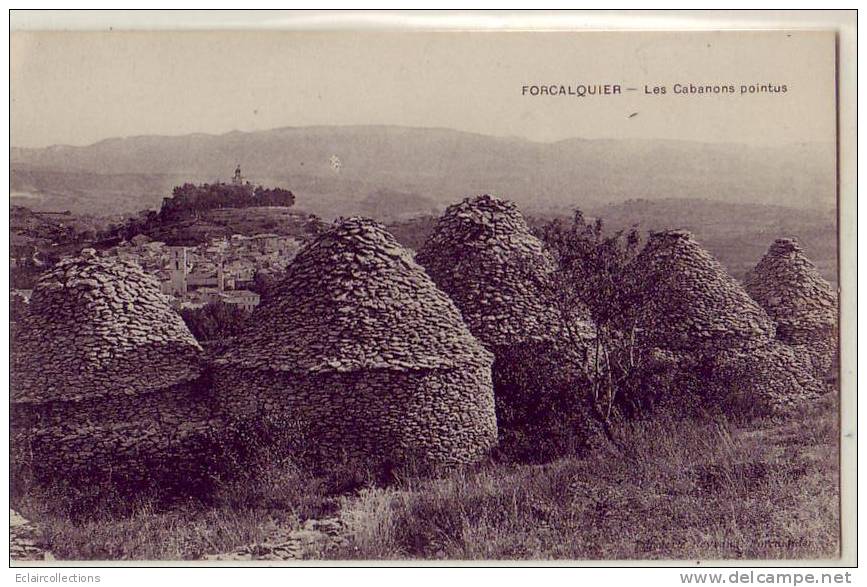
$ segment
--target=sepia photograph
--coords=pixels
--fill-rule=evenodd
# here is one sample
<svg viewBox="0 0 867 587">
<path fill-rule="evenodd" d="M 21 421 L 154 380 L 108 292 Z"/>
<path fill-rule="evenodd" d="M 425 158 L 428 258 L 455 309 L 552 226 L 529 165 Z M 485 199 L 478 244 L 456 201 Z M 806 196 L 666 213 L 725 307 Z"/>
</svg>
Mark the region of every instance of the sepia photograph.
<svg viewBox="0 0 867 587">
<path fill-rule="evenodd" d="M 838 31 L 827 28 L 765 26 L 762 30 L 456 30 L 343 28 L 339 30 L 96 28 L 39 28 L 37 21 L 10 31 L 9 385 L 10 565 L 29 567 L 102 563 L 210 566 L 541 563 L 652 564 L 668 561 L 757 561 L 839 566 L 848 542 L 841 425 L 854 422 L 852 365 L 854 339 L 842 336 L 841 305 L 848 302 L 842 250 Z"/>
</svg>

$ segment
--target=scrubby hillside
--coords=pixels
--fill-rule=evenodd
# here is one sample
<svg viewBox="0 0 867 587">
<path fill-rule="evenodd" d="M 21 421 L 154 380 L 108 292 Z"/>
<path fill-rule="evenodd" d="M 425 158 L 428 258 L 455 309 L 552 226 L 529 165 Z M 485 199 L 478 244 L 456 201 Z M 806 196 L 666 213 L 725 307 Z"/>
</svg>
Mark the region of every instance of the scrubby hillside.
<svg viewBox="0 0 867 587">
<path fill-rule="evenodd" d="M 151 239 L 171 243 L 201 244 L 213 238 L 227 237 L 237 233 L 249 236 L 266 233 L 302 237 L 316 232 L 322 225 L 319 219 L 293 207 L 264 206 L 258 207 L 213 209 L 202 212 L 198 217 L 179 221 L 156 222 L 143 232 Z"/>
</svg>

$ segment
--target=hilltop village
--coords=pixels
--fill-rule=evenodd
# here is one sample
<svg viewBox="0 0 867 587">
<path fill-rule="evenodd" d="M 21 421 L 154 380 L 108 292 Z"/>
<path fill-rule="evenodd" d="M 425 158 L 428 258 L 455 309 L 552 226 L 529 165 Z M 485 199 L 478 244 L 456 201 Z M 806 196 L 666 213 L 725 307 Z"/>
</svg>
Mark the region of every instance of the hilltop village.
<svg viewBox="0 0 867 587">
<path fill-rule="evenodd" d="M 99 251 L 99 255 L 107 259 L 133 262 L 159 282 L 161 292 L 167 296 L 171 305 L 177 309 L 200 308 L 209 303 L 222 303 L 239 306 L 251 312 L 259 302 L 260 294 L 250 290 L 257 274 L 278 274 L 284 272 L 303 242 L 297 237 L 267 233 L 248 236 L 239 234 L 211 239 L 203 244 L 180 245 L 151 240 L 146 235 L 138 235 L 129 240 Z M 13 293 L 28 302 L 32 292 L 30 289 L 13 289 Z M 75 253 L 66 253 L 60 260 L 75 258 Z M 34 266 L 44 266 L 40 260 Z"/>
<path fill-rule="evenodd" d="M 186 184 L 176 188 L 172 197 L 165 198 L 160 212 L 144 211 L 101 239 L 91 230 L 77 235 L 75 229 L 62 223 L 47 234 L 41 247 L 35 245 L 33 238 L 21 244 L 11 260 L 13 269 L 44 271 L 53 264 L 44 258 L 47 251 L 57 256 L 56 262 L 75 258 L 83 244 L 93 246 L 95 254 L 107 259 L 132 262 L 159 282 L 161 291 L 175 309 L 198 309 L 208 304 L 221 303 L 251 311 L 259 304 L 260 296 L 255 285 L 257 275 L 262 279 L 283 273 L 304 241 L 301 236 L 263 232 L 243 234 L 196 235 L 193 230 L 182 228 L 179 234 L 169 233 L 170 240 L 150 236 L 148 229 L 176 226 L 199 226 L 199 215 L 210 210 L 223 211 L 253 207 L 292 206 L 295 197 L 288 190 L 256 188 L 244 180 L 238 165 L 230 182 L 198 185 Z M 28 302 L 32 292 L 30 288 L 14 288 L 12 294 Z M 58 246 L 68 242 L 72 247 Z M 19 242 L 28 240 L 19 235 Z M 31 227 L 30 233 L 40 234 Z"/>
<path fill-rule="evenodd" d="M 249 236 L 236 234 L 228 238 L 217 238 L 199 246 L 170 245 L 157 241 L 150 241 L 144 236 L 134 237 L 131 242 L 124 242 L 104 252 L 103 257 L 134 262 L 159 281 L 161 292 L 169 297 L 171 305 L 178 309 L 199 308 L 209 303 L 223 303 L 239 306 L 250 312 L 259 304 L 260 294 L 250 290 L 257 273 L 282 273 L 297 253 L 301 243 L 297 238 L 266 233 Z"/>
<path fill-rule="evenodd" d="M 749 279 L 755 298 L 685 231 L 656 232 L 620 271 L 618 291 L 601 305 L 570 299 L 567 314 L 546 288 L 563 268 L 563 256 L 533 235 L 514 204 L 486 195 L 449 206 L 415 259 L 381 224 L 362 218 L 340 219 L 299 250 L 270 236 L 231 240 L 197 249 L 143 243 L 120 246 L 127 253 L 99 255 L 91 249 L 59 263 L 38 280 L 26 315 L 14 329 L 12 351 L 13 461 L 39 477 L 62 466 L 69 476 L 111 474 L 133 486 L 168 475 L 175 484 L 215 478 L 214 467 L 225 466 L 227 446 L 243 455 L 251 432 L 277 454 L 309 459 L 321 466 L 346 459 L 372 469 L 408 464 L 435 466 L 477 462 L 499 444 L 520 443 L 522 454 L 540 454 L 565 433 L 569 441 L 552 450 L 581 450 L 648 401 L 687 414 L 692 410 L 720 409 L 725 412 L 780 413 L 828 393 L 836 362 L 836 296 L 791 238 L 775 242 Z M 245 274 L 237 273 L 241 254 L 285 266 L 286 272 L 262 305 L 245 300 L 254 313 L 236 337 L 204 352 L 171 304 L 242 295 Z M 617 305 L 616 319 L 597 312 L 607 304 Z M 624 377 L 620 369 L 627 356 L 632 362 Z"/>
</svg>

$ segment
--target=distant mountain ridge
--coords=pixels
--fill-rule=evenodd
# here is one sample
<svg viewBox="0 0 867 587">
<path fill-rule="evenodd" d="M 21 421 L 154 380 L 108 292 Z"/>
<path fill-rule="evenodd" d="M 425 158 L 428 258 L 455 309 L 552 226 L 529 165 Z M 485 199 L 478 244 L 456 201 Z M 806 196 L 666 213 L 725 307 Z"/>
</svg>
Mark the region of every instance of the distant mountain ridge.
<svg viewBox="0 0 867 587">
<path fill-rule="evenodd" d="M 399 192 L 399 216 L 431 212 L 431 204 L 442 207 L 467 195 L 488 192 L 514 200 L 527 211 L 560 211 L 633 199 L 698 198 L 736 203 L 770 204 L 798 208 L 830 209 L 834 206 L 836 185 L 834 144 L 815 143 L 768 147 L 661 140 L 598 140 L 570 139 L 552 143 L 540 143 L 514 137 L 502 138 L 444 129 L 373 126 L 324 127 L 320 126 L 210 135 L 154 136 L 108 139 L 83 147 L 13 148 L 11 152 L 12 197 L 14 202 L 40 209 L 68 209 L 78 212 L 126 212 L 156 207 L 178 182 L 226 180 L 237 163 L 254 183 L 291 189 L 300 207 L 326 217 L 389 209 Z"/>
<path fill-rule="evenodd" d="M 738 280 L 761 259 L 774 239 L 784 236 L 797 238 L 810 258 L 824 277 L 833 283 L 837 283 L 837 243 L 836 216 L 834 212 L 756 204 L 737 204 L 701 199 L 670 198 L 652 201 L 641 199 L 581 208 L 586 218 L 592 220 L 598 218 L 603 220 L 606 231 L 614 231 L 637 226 L 643 239 L 647 237 L 648 231 L 683 229 L 691 231 L 702 246 L 706 247 L 727 269 Z M 387 226 L 401 243 L 416 250 L 421 247 L 436 224 L 436 217 L 427 216 L 392 223 Z M 567 223 L 571 222 L 572 213 L 556 214 L 547 213 L 538 215 L 526 214 L 527 220 L 531 227 L 538 229 L 554 218 Z"/>
</svg>

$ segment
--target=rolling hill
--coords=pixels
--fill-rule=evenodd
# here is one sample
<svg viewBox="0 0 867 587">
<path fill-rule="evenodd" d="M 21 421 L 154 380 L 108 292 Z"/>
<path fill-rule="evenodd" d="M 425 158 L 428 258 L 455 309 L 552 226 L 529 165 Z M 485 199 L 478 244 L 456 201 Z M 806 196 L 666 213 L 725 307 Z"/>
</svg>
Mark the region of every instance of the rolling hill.
<svg viewBox="0 0 867 587">
<path fill-rule="evenodd" d="M 238 162 L 252 182 L 291 189 L 296 194 L 298 207 L 325 217 L 363 213 L 398 219 L 431 212 L 469 194 L 489 192 L 517 201 L 527 212 L 565 212 L 577 206 L 588 207 L 634 199 L 655 200 L 680 197 L 830 210 L 835 204 L 835 153 L 834 144 L 799 144 L 776 148 L 674 141 L 604 140 L 573 139 L 552 143 L 539 143 L 517 138 L 500 138 L 450 130 L 378 126 L 288 128 L 222 135 L 150 136 L 110 139 L 84 147 L 56 146 L 39 149 L 11 149 L 11 201 L 37 209 L 67 209 L 77 212 L 126 212 L 157 207 L 173 186 L 185 181 L 200 182 L 227 179 Z M 332 164 L 336 157 L 340 162 L 339 172 Z"/>
</svg>

